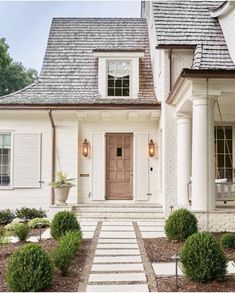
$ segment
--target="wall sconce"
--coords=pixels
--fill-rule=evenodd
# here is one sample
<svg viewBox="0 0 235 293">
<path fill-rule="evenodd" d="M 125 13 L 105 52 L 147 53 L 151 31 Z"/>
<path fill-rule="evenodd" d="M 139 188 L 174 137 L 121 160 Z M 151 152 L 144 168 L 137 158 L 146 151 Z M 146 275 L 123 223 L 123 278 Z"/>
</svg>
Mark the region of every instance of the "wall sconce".
<svg viewBox="0 0 235 293">
<path fill-rule="evenodd" d="M 156 152 L 155 147 L 155 145 L 152 139 L 151 139 L 149 143 L 149 155 L 150 157 L 154 157 Z"/>
<path fill-rule="evenodd" d="M 84 142 L 82 144 L 82 154 L 85 158 L 86 157 L 88 156 L 89 144 L 87 140 L 88 139 L 84 139 Z"/>
</svg>

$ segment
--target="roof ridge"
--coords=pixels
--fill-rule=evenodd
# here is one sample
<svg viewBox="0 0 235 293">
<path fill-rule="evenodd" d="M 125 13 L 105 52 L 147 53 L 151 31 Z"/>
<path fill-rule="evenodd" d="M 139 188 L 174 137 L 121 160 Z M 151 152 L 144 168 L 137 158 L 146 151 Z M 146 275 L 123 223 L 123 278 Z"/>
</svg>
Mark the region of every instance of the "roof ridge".
<svg viewBox="0 0 235 293">
<path fill-rule="evenodd" d="M 36 80 L 36 81 L 29 85 L 21 89 L 16 91 L 9 94 L 8 94 L 1 96 L 0 95 L 0 99 L 7 98 L 15 95 L 16 94 L 21 93 L 28 90 L 29 89 L 30 89 L 35 86 L 39 84 L 39 80 Z"/>
</svg>

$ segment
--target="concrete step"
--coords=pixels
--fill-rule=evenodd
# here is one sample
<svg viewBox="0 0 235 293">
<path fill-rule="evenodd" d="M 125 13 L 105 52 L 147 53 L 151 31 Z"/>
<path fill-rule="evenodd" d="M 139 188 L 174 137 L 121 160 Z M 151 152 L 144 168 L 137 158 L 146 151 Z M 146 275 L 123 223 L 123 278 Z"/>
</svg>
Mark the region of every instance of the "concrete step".
<svg viewBox="0 0 235 293">
<path fill-rule="evenodd" d="M 110 218 L 106 216 L 100 215 L 102 216 L 97 216 L 93 218 L 92 215 L 82 215 L 77 217 L 79 221 L 96 221 L 98 222 L 103 221 L 104 223 L 109 222 L 115 222 L 119 224 L 123 222 L 129 221 L 134 222 L 143 221 L 148 222 L 151 224 L 154 220 L 156 223 L 156 225 L 162 225 L 163 220 L 164 222 L 164 217 L 143 217 L 134 217 L 132 218 L 124 216 L 112 217 Z M 157 224 L 158 223 L 160 224 Z"/>
<path fill-rule="evenodd" d="M 117 213 L 122 212 L 129 212 L 134 213 L 132 212 L 139 213 L 147 212 L 150 213 L 163 213 L 163 211 L 162 207 L 112 207 L 106 206 L 100 207 L 96 207 L 90 206 L 92 207 L 83 207 L 75 208 L 75 211 L 78 213 L 88 212 L 92 213 L 101 212 Z"/>
<path fill-rule="evenodd" d="M 122 218 L 129 219 L 164 219 L 164 217 L 162 213 L 157 213 L 144 211 L 137 213 L 139 212 L 125 212 L 121 211 L 111 212 L 102 212 L 95 211 L 97 212 L 77 212 L 77 216 L 83 218 L 87 218 L 106 219 L 104 218 L 113 219 L 124 219 Z"/>
</svg>

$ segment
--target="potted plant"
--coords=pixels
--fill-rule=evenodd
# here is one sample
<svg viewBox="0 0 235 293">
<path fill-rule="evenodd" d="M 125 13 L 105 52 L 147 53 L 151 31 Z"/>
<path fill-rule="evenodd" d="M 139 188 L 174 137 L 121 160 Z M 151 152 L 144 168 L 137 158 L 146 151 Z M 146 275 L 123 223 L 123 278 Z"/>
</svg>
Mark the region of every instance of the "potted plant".
<svg viewBox="0 0 235 293">
<path fill-rule="evenodd" d="M 54 188 L 55 200 L 56 205 L 66 205 L 66 201 L 67 201 L 70 189 L 71 188 L 74 186 L 75 186 L 72 182 L 76 179 L 74 178 L 68 178 L 68 174 L 64 174 L 62 171 L 58 171 L 57 173 L 57 177 L 55 181 L 50 183 L 50 187 L 51 186 Z"/>
</svg>

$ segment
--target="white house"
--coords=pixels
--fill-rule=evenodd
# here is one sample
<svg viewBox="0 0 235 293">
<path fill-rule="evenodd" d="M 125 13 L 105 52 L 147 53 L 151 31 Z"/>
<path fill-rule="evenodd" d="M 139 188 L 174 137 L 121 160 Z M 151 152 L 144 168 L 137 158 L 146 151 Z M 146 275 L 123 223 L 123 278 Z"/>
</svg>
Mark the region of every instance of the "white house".
<svg viewBox="0 0 235 293">
<path fill-rule="evenodd" d="M 115 214 L 115 209 L 129 207 L 148 214 L 154 219 L 154 211 L 162 209 L 164 216 L 168 215 L 171 209 L 184 206 L 195 212 L 202 228 L 214 230 L 235 230 L 235 222 L 232 198 L 234 192 L 233 183 L 235 156 L 235 118 L 234 87 L 235 67 L 234 36 L 231 28 L 235 26 L 234 2 L 227 2 L 219 7 L 220 3 L 212 1 L 159 1 L 149 2 L 142 1 L 141 18 L 59 18 L 53 19 L 42 69 L 39 79 L 36 83 L 20 91 L 0 98 L 0 209 L 30 206 L 48 208 L 54 206 L 54 194 L 48 183 L 54 179 L 57 170 L 62 170 L 77 179 L 77 188 L 73 188 L 69 197 L 69 207 L 111 207 Z M 88 153 L 84 153 L 84 142 L 88 144 Z"/>
</svg>

